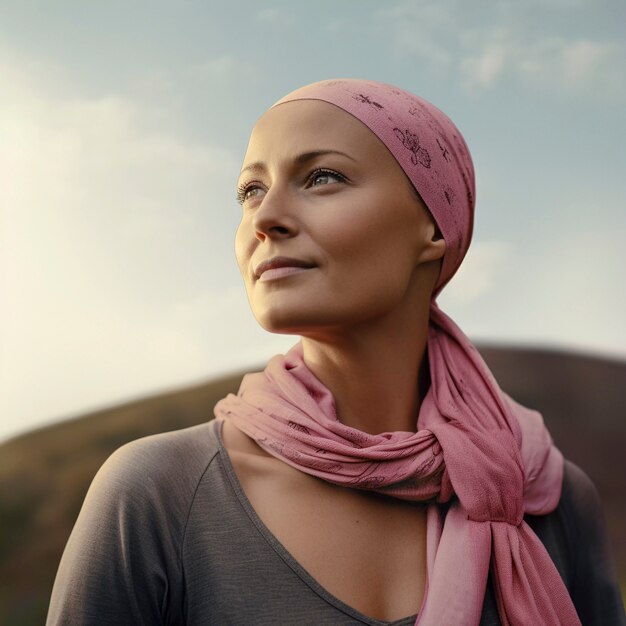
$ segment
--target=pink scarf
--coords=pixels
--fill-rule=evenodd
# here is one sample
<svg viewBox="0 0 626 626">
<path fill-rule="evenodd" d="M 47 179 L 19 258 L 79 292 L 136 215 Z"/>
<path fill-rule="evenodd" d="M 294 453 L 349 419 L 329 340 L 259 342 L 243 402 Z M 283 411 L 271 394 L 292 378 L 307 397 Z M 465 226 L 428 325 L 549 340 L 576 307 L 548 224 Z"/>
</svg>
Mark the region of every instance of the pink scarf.
<svg viewBox="0 0 626 626">
<path fill-rule="evenodd" d="M 431 303 L 427 349 L 432 383 L 422 402 L 416 424 L 417 432 L 385 432 L 374 435 L 343 425 L 337 417 L 333 395 L 305 365 L 300 342 L 285 355 L 273 356 L 263 372 L 245 375 L 237 395 L 230 394 L 215 406 L 215 416 L 229 420 L 268 452 L 304 472 L 342 486 L 371 490 L 407 500 L 427 502 L 427 586 L 424 602 L 416 623 L 422 626 L 476 626 L 480 621 L 489 567 L 492 571 L 500 620 L 505 625 L 575 626 L 581 624 L 566 588 L 545 547 L 523 519 L 524 513 L 545 514 L 554 510 L 560 498 L 563 473 L 563 456 L 554 446 L 540 414 L 517 403 L 499 388 L 486 364 L 465 334 L 436 304 L 435 297 L 457 269 L 469 245 L 473 223 L 474 177 L 469 151 L 454 124 L 432 104 L 389 85 L 347 79 L 320 82 L 297 90 L 275 104 L 311 97 L 330 102 L 356 116 L 385 143 L 414 184 L 440 228 L 447 245 L 442 269 Z M 443 521 L 437 504 L 453 500 Z"/>
</svg>

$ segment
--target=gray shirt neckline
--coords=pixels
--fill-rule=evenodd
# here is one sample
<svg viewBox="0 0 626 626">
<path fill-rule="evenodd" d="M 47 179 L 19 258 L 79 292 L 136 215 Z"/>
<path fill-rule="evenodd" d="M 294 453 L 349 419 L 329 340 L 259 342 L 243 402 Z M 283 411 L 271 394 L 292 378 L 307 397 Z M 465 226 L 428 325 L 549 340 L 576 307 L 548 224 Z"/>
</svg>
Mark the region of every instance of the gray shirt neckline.
<svg viewBox="0 0 626 626">
<path fill-rule="evenodd" d="M 406 626 L 414 624 L 419 614 L 415 614 L 392 621 L 378 620 L 364 614 L 345 603 L 324 588 L 295 558 L 269 529 L 255 511 L 238 478 L 228 452 L 225 447 L 222 435 L 223 422 L 219 420 L 212 420 L 212 429 L 218 444 L 218 460 L 227 476 L 230 484 L 237 499 L 247 515 L 263 537 L 282 560 L 317 594 L 330 604 L 361 621 L 372 626 Z M 422 607 L 426 598 L 425 591 Z"/>
</svg>

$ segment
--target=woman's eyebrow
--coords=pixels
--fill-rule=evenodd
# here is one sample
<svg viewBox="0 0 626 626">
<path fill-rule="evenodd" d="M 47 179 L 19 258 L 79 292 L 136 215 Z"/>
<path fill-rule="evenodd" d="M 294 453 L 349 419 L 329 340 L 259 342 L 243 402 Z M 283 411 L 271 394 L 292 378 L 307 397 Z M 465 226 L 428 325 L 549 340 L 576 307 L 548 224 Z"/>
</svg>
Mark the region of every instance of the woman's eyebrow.
<svg viewBox="0 0 626 626">
<path fill-rule="evenodd" d="M 353 161 L 357 160 L 345 153 L 337 150 L 327 149 L 321 149 L 319 150 L 309 151 L 299 155 L 294 158 L 295 163 L 301 165 L 318 157 L 330 154 L 338 154 L 344 156 Z M 266 169 L 265 164 L 260 161 L 248 165 L 241 170 L 240 175 L 249 170 L 254 171 L 262 171 Z"/>
</svg>

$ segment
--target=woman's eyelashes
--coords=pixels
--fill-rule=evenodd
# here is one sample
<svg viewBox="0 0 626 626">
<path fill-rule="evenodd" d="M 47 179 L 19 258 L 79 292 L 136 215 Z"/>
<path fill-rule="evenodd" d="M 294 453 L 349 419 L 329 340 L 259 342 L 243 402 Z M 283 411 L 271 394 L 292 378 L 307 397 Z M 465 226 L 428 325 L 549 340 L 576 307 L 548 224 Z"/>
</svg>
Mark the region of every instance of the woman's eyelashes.
<svg viewBox="0 0 626 626">
<path fill-rule="evenodd" d="M 304 188 L 320 187 L 339 182 L 346 182 L 346 177 L 335 170 L 324 168 L 316 168 L 305 177 Z M 264 190 L 265 186 L 259 181 L 254 180 L 238 186 L 236 197 L 239 204 L 243 205 L 252 198 L 257 197 Z"/>
<path fill-rule="evenodd" d="M 239 185 L 237 190 L 236 197 L 239 204 L 243 205 L 250 197 L 250 193 L 261 189 L 259 181 L 252 181 L 245 184 Z"/>
<path fill-rule="evenodd" d="M 310 181 L 312 186 L 320 186 L 315 184 L 315 180 L 316 181 L 320 180 L 322 185 L 329 184 L 330 179 L 334 179 L 339 182 L 345 182 L 346 178 L 341 174 L 333 170 L 325 169 L 321 168 L 313 171 L 309 176 L 308 181 Z"/>
</svg>

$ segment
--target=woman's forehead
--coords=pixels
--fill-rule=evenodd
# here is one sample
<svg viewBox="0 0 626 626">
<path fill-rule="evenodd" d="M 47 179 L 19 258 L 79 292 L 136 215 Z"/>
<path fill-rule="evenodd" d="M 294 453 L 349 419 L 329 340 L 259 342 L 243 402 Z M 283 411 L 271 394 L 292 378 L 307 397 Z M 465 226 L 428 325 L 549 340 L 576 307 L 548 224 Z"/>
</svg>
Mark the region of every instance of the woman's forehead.
<svg viewBox="0 0 626 626">
<path fill-rule="evenodd" d="M 386 148 L 370 129 L 349 113 L 332 104 L 317 100 L 299 100 L 285 103 L 267 110 L 253 128 L 244 161 L 244 168 L 248 162 L 280 154 L 290 154 L 297 155 L 314 151 L 341 151 L 356 159 L 386 152 Z"/>
</svg>

